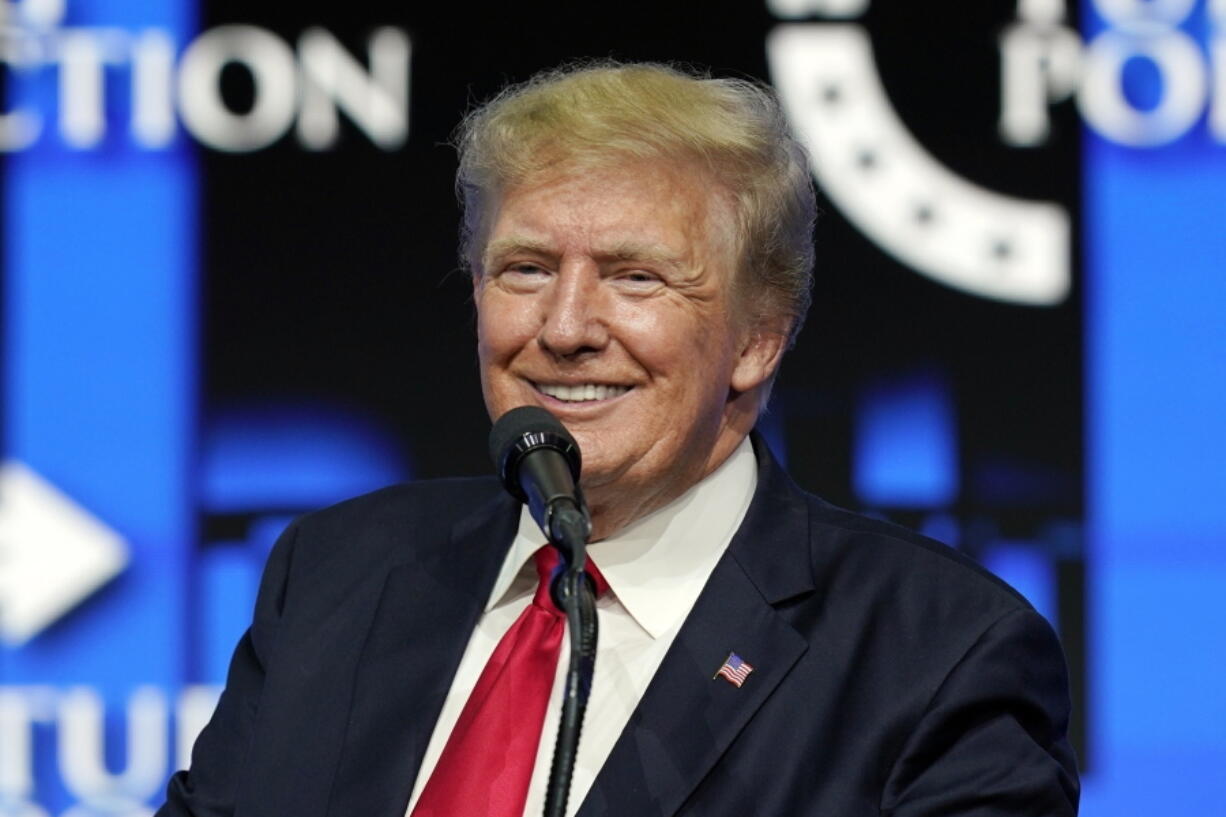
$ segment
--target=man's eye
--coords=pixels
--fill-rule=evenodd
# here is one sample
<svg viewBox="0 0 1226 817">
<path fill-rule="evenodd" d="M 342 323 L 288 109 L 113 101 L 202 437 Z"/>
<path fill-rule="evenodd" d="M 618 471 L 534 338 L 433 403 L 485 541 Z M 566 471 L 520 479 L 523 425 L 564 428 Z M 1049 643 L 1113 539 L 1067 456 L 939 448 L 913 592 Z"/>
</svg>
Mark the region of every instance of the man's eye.
<svg viewBox="0 0 1226 817">
<path fill-rule="evenodd" d="M 636 288 L 640 288 L 652 286 L 659 284 L 661 280 L 658 275 L 648 271 L 636 270 L 631 271 L 627 271 L 618 276 L 618 280 L 628 286 Z"/>
<path fill-rule="evenodd" d="M 506 265 L 499 276 L 507 285 L 520 286 L 535 286 L 543 283 L 549 273 L 545 268 L 537 264 L 528 262 L 521 262 Z"/>
<path fill-rule="evenodd" d="M 534 292 L 546 285 L 549 279 L 549 270 L 541 265 L 529 262 L 519 262 L 502 265 L 500 272 L 495 276 L 500 286 L 509 290 L 519 292 Z"/>
</svg>

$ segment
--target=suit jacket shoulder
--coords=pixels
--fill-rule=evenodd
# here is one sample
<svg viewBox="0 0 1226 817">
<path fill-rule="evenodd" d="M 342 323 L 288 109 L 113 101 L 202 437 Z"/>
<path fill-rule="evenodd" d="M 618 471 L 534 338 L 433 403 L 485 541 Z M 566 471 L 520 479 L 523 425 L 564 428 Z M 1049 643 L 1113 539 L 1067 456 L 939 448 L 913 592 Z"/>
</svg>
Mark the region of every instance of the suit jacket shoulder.
<svg viewBox="0 0 1226 817">
<path fill-rule="evenodd" d="M 495 505 L 500 512 L 511 505 L 503 502 L 503 491 L 495 478 L 458 478 L 421 481 L 387 487 L 299 517 L 292 525 L 295 571 L 303 571 L 303 575 L 317 575 L 325 584 L 345 584 L 345 578 L 409 561 L 433 558 L 438 549 L 445 546 L 457 524 L 488 512 Z"/>
<path fill-rule="evenodd" d="M 790 815 L 1072 815 L 1078 798 L 1075 766 L 1067 741 L 1068 691 L 1061 651 L 1050 627 L 1015 591 L 964 556 L 916 533 L 836 508 L 794 486 L 758 438 L 759 486 L 746 516 L 592 788 L 580 816 L 785 814 Z M 731 651 L 754 667 L 741 688 L 712 675 Z"/>
<path fill-rule="evenodd" d="M 191 770 L 174 775 L 159 815 L 305 817 L 401 814 L 438 711 L 517 523 L 516 506 L 493 479 L 459 479 L 416 483 L 384 489 L 299 518 L 290 525 L 274 547 L 266 567 L 251 627 L 237 646 L 219 706 L 194 748 Z"/>
<path fill-rule="evenodd" d="M 834 507 L 814 496 L 807 496 L 811 523 L 810 550 L 814 574 L 814 589 L 832 614 L 858 623 L 870 632 L 887 627 L 899 656 L 912 644 L 922 644 L 930 651 L 935 642 L 953 652 L 970 645 L 964 641 L 976 638 L 1002 616 L 1033 609 L 1028 601 L 1006 583 L 960 551 L 899 526 Z"/>
</svg>

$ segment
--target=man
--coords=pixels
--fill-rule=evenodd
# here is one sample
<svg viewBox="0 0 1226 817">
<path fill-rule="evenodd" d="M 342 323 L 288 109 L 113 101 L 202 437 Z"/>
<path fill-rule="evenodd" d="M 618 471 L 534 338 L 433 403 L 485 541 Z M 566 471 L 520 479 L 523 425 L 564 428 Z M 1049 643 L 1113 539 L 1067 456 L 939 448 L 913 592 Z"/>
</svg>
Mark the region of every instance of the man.
<svg viewBox="0 0 1226 817">
<path fill-rule="evenodd" d="M 582 485 L 593 515 L 591 559 L 609 586 L 599 603 L 601 645 L 569 809 L 582 815 L 1063 815 L 1076 813 L 1077 778 L 1066 736 L 1069 695 L 1059 646 L 1046 623 L 1015 593 L 956 553 L 906 531 L 834 508 L 794 487 L 752 430 L 785 349 L 802 322 L 808 300 L 814 201 L 805 161 L 769 92 L 750 83 L 700 78 L 659 65 L 603 65 L 548 73 L 507 91 L 469 117 L 461 131 L 459 185 L 465 204 L 464 254 L 472 268 L 482 386 L 491 418 L 520 405 L 542 405 L 567 425 L 583 451 Z M 509 642 L 533 610 L 540 531 L 492 479 L 432 482 L 393 488 L 305 517 L 290 527 L 270 557 L 252 627 L 239 645 L 218 711 L 197 744 L 190 772 L 175 775 L 161 814 L 371 817 L 540 814 L 561 687 L 555 682 L 543 716 L 521 721 L 528 694 L 492 709 Z"/>
</svg>

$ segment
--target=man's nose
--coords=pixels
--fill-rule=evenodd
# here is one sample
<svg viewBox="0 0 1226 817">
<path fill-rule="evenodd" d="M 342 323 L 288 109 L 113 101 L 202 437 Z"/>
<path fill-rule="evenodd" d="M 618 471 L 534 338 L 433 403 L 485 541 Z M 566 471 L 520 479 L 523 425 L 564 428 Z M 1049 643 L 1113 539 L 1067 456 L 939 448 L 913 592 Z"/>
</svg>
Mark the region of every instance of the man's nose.
<svg viewBox="0 0 1226 817">
<path fill-rule="evenodd" d="M 602 349 L 608 342 L 608 328 L 602 308 L 602 295 L 599 271 L 580 264 L 572 266 L 564 266 L 553 283 L 550 295 L 544 302 L 545 313 L 538 340 L 543 348 L 555 355 L 565 357 Z"/>
</svg>

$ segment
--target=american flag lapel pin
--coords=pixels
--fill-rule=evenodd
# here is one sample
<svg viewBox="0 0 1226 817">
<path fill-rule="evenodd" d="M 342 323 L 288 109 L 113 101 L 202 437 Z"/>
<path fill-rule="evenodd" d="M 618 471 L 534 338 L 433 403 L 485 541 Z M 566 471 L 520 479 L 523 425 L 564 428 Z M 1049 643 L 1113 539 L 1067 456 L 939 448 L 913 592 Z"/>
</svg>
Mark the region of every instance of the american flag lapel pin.
<svg viewBox="0 0 1226 817">
<path fill-rule="evenodd" d="M 750 673 L 754 670 L 753 666 L 746 662 L 734 652 L 730 652 L 716 673 L 712 676 L 712 680 L 721 676 L 739 689 Z"/>
</svg>

